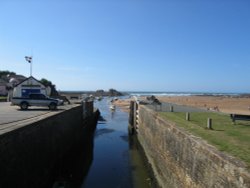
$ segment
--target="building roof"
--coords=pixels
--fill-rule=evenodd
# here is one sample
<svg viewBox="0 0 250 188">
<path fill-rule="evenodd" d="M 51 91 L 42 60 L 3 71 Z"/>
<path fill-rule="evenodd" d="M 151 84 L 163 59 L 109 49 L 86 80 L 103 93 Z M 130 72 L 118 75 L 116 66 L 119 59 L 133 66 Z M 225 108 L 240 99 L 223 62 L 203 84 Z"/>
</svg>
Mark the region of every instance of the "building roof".
<svg viewBox="0 0 250 188">
<path fill-rule="evenodd" d="M 31 76 L 27 78 L 22 81 L 15 86 L 16 87 L 26 81 L 26 80 L 33 79 L 41 84 L 45 87 L 45 85 L 36 79 L 32 76 Z"/>
</svg>

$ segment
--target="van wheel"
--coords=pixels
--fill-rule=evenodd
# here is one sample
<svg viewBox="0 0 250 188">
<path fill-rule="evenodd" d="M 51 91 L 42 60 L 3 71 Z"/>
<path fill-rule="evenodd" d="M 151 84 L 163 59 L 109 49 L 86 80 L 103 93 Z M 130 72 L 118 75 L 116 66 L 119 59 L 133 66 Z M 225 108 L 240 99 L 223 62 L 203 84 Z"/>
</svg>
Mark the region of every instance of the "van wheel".
<svg viewBox="0 0 250 188">
<path fill-rule="evenodd" d="M 28 108 L 28 103 L 26 102 L 22 102 L 20 105 L 21 110 L 27 110 Z"/>
<path fill-rule="evenodd" d="M 57 105 L 54 103 L 50 103 L 49 108 L 51 110 L 56 110 L 57 109 Z"/>
</svg>

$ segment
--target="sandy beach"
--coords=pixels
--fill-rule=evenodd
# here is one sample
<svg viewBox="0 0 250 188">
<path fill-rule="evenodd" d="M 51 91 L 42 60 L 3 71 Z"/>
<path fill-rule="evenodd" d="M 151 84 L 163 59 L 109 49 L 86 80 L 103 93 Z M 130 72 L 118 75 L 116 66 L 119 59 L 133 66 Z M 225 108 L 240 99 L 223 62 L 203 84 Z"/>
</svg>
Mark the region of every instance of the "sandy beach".
<svg viewBox="0 0 250 188">
<path fill-rule="evenodd" d="M 176 96 L 174 97 L 158 97 L 158 99 L 162 102 L 167 102 L 184 105 L 191 106 L 203 109 L 205 109 L 213 111 L 218 111 L 226 113 L 245 114 L 250 115 L 250 98 L 241 97 L 223 96 Z"/>
<path fill-rule="evenodd" d="M 245 97 L 225 96 L 170 96 L 172 97 L 164 96 L 165 97 L 159 96 L 155 96 L 162 102 L 168 102 L 182 105 L 191 106 L 212 111 L 217 111 L 232 114 L 230 113 L 239 114 L 243 114 L 250 115 L 250 98 Z M 120 99 L 114 102 L 114 104 L 121 108 L 124 111 L 128 112 L 129 111 L 129 107 L 130 101 L 134 99 L 132 98 L 128 99 L 124 99 L 122 100 Z"/>
<path fill-rule="evenodd" d="M 113 104 L 120 108 L 122 111 L 129 112 L 130 102 L 131 101 L 135 99 L 131 98 L 128 98 L 130 99 L 119 99 L 113 102 Z"/>
</svg>

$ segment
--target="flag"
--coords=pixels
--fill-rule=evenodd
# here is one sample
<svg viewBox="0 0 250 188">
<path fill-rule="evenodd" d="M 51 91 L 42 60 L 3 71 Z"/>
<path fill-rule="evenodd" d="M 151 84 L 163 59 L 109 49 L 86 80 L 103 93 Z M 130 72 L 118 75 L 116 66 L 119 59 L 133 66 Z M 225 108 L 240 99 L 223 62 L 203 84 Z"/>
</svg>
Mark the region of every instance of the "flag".
<svg viewBox="0 0 250 188">
<path fill-rule="evenodd" d="M 27 60 L 30 64 L 32 61 L 32 56 L 25 56 L 26 62 Z"/>
</svg>

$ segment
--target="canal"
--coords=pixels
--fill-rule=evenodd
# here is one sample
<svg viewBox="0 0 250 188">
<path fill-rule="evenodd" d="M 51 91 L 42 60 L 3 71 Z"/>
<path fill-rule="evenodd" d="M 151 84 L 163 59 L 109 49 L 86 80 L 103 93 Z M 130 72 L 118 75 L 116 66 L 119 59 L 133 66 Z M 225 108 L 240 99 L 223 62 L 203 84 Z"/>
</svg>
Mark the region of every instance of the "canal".
<svg viewBox="0 0 250 188">
<path fill-rule="evenodd" d="M 95 101 L 94 106 L 99 109 L 103 121 L 99 121 L 94 131 L 92 127 L 84 129 L 84 134 L 82 142 L 77 145 L 60 161 L 58 163 L 55 168 L 55 173 L 52 178 L 53 184 L 52 188 L 141 188 L 158 187 L 153 177 L 150 166 L 147 161 L 143 151 L 139 143 L 138 143 L 136 135 L 128 135 L 128 113 L 122 111 L 117 107 L 114 111 L 110 110 L 110 98 L 105 98 L 100 101 Z"/>
<path fill-rule="evenodd" d="M 99 109 L 104 120 L 98 122 L 94 136 L 93 147 L 93 159 L 86 176 L 80 188 L 124 188 L 155 187 L 151 178 L 149 167 L 141 150 L 136 138 L 128 135 L 128 113 L 121 111 L 118 107 L 113 111 L 109 109 L 110 102 L 110 98 L 104 98 L 103 100 L 95 102 L 95 107 Z"/>
</svg>

